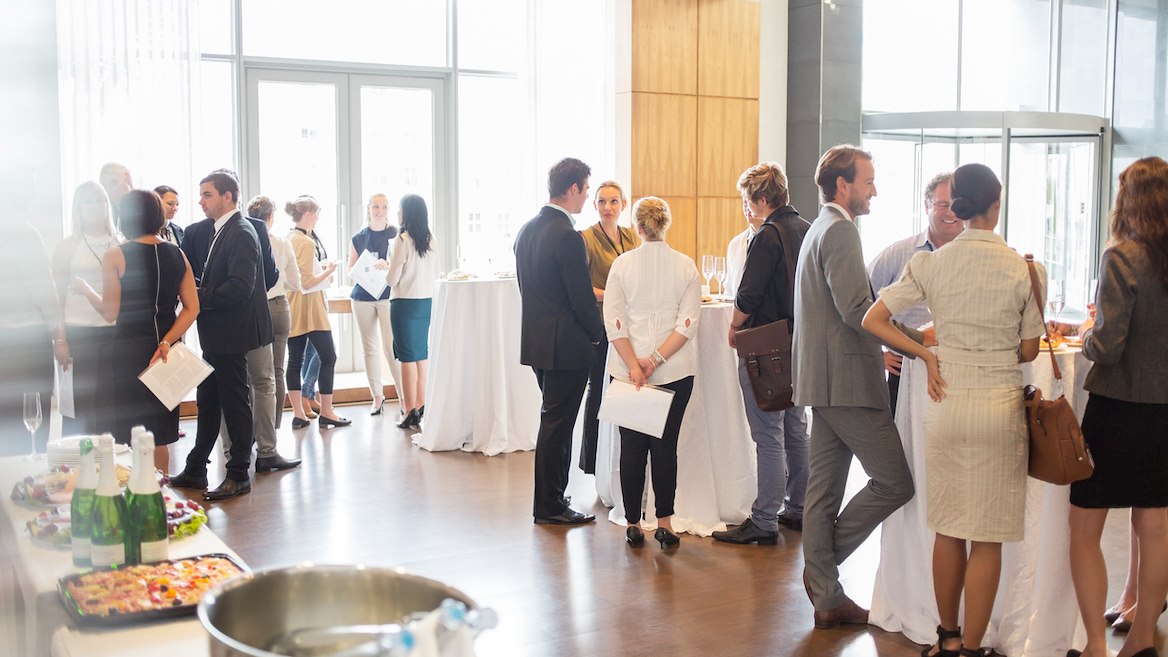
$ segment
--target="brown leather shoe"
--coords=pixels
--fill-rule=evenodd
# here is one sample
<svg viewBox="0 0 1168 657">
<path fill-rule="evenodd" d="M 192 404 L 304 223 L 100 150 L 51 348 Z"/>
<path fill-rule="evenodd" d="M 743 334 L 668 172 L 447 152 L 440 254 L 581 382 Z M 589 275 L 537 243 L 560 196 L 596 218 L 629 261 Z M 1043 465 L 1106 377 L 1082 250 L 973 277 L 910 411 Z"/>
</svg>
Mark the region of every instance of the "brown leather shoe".
<svg viewBox="0 0 1168 657">
<path fill-rule="evenodd" d="M 814 626 L 818 629 L 832 629 L 841 624 L 856 624 L 867 625 L 869 616 L 869 611 L 861 607 L 849 598 L 845 598 L 845 602 L 834 609 L 824 611 L 814 610 Z"/>
</svg>

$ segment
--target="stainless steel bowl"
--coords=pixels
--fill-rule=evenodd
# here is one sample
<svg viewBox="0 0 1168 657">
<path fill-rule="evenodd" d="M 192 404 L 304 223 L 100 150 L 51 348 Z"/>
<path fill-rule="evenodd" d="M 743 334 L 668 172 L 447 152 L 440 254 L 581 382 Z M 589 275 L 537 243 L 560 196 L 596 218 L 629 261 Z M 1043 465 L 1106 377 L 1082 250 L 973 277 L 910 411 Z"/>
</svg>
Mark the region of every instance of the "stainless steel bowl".
<svg viewBox="0 0 1168 657">
<path fill-rule="evenodd" d="M 279 654 L 267 650 L 275 643 L 297 632 L 349 626 L 394 624 L 415 613 L 436 610 L 447 597 L 462 602 L 470 609 L 478 608 L 473 600 L 458 590 L 437 581 L 396 570 L 358 566 L 324 565 L 304 565 L 239 576 L 223 583 L 205 595 L 198 606 L 198 617 L 209 634 L 212 657 L 274 657 Z"/>
</svg>

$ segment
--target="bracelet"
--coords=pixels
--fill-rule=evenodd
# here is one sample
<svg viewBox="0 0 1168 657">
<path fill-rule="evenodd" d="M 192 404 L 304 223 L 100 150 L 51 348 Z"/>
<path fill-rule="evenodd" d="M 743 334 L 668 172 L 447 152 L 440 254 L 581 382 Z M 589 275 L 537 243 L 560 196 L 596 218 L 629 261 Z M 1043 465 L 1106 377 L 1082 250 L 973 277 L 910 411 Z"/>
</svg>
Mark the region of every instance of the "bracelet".
<svg viewBox="0 0 1168 657">
<path fill-rule="evenodd" d="M 161 340 L 158 346 L 165 345 L 170 349 L 171 345 L 167 340 Z"/>
<path fill-rule="evenodd" d="M 659 366 L 665 363 L 667 359 L 656 349 L 650 356 L 651 360 L 655 363 L 655 366 Z"/>
</svg>

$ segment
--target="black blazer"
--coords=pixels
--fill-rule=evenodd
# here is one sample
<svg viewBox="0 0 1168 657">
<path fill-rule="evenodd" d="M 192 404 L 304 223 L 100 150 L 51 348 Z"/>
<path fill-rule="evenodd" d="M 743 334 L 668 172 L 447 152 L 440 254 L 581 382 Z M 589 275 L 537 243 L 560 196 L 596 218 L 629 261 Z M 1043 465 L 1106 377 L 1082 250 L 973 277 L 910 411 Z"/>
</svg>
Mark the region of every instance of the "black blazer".
<svg viewBox="0 0 1168 657">
<path fill-rule="evenodd" d="M 190 263 L 196 282 L 201 282 L 203 269 L 214 232 L 214 219 L 207 218 L 189 225 L 180 236 L 180 244 Z M 262 221 L 249 217 L 244 217 L 253 227 L 259 241 L 263 263 L 264 289 L 269 290 L 275 285 L 279 273 L 273 258 L 270 240 L 266 226 Z"/>
<path fill-rule="evenodd" d="M 593 344 L 605 341 L 605 333 L 591 285 L 583 239 L 574 229 L 567 214 L 555 208 L 546 205 L 537 216 L 525 223 L 518 233 L 514 246 L 518 279 L 522 302 L 520 360 L 523 364 L 542 369 L 584 369 L 591 366 L 595 357 Z"/>
<path fill-rule="evenodd" d="M 201 259 L 196 255 L 202 274 L 198 290 L 200 313 L 197 324 L 202 350 L 209 354 L 242 354 L 273 341 L 273 331 L 266 298 L 265 278 L 261 264 L 260 239 L 253 225 L 237 212 L 226 222 L 203 269 L 205 250 L 210 247 L 210 239 L 204 234 L 208 228 L 213 236 L 213 221 L 208 219 L 188 227 L 184 242 L 184 252 L 189 243 L 193 248 L 201 234 L 205 245 Z"/>
</svg>

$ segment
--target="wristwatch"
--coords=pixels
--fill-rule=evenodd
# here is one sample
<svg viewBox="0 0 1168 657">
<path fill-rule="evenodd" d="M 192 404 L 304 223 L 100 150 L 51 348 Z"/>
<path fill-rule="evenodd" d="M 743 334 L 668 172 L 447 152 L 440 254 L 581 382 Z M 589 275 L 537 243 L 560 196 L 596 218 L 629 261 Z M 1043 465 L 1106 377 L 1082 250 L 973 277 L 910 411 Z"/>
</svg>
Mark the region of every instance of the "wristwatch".
<svg viewBox="0 0 1168 657">
<path fill-rule="evenodd" d="M 657 350 L 656 350 L 651 354 L 650 358 L 656 366 L 660 366 L 666 362 L 666 358 Z"/>
</svg>

